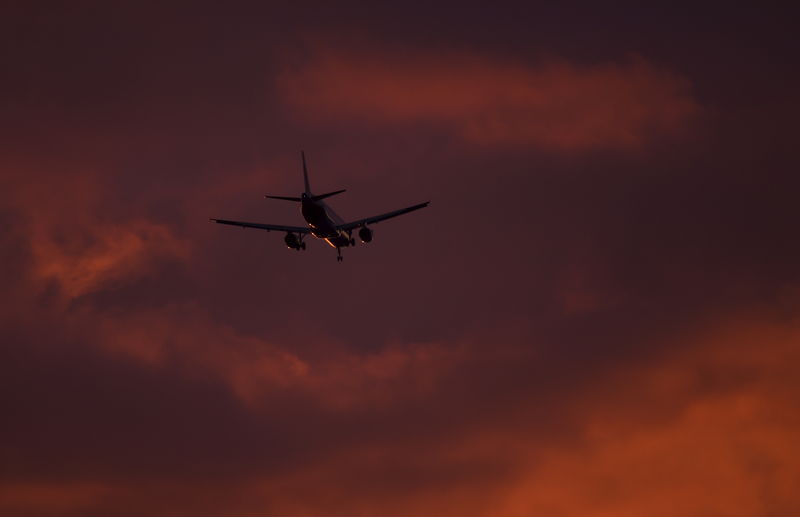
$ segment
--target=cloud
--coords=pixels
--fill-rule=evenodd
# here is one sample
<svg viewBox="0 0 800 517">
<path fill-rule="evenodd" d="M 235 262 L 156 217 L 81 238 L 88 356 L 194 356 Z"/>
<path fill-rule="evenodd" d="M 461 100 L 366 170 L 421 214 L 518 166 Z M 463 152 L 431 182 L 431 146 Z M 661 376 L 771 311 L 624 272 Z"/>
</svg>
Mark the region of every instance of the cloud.
<svg viewBox="0 0 800 517">
<path fill-rule="evenodd" d="M 101 176 L 95 172 L 69 169 L 75 165 L 36 164 L 32 169 L 10 170 L 6 182 L 8 208 L 14 215 L 14 221 L 23 230 L 30 257 L 29 272 L 32 279 L 41 289 L 54 283 L 65 300 L 69 300 L 139 279 L 156 269 L 158 261 L 182 261 L 188 257 L 189 245 L 186 240 L 178 237 L 170 226 L 141 214 L 122 216 L 118 207 L 109 206 L 108 197 L 116 198 Z"/>
<path fill-rule="evenodd" d="M 627 361 L 580 386 L 577 392 L 558 394 L 561 410 L 551 407 L 549 419 L 564 419 L 567 414 L 578 432 L 563 436 L 544 431 L 542 423 L 528 416 L 534 398 L 496 418 L 472 425 L 432 441 L 395 441 L 354 447 L 330 457 L 293 477 L 284 477 L 280 492 L 270 491 L 266 499 L 284 515 L 370 515 L 377 512 L 397 516 L 442 512 L 468 516 L 518 517 L 541 514 L 569 517 L 704 515 L 794 515 L 800 508 L 794 490 L 800 478 L 800 448 L 794 438 L 800 428 L 793 401 L 800 391 L 790 366 L 797 363 L 797 329 L 751 321 L 732 323 L 691 337 L 691 348 L 675 347 L 645 361 Z M 307 486 L 325 487 L 310 498 L 296 497 Z M 536 390 L 536 381 L 523 389 Z"/>
<path fill-rule="evenodd" d="M 304 120 L 332 125 L 355 119 L 374 124 L 426 123 L 441 126 L 473 144 L 534 146 L 555 151 L 582 151 L 594 149 L 623 149 L 641 146 L 652 138 L 681 131 L 699 110 L 686 78 L 639 58 L 595 64 L 581 64 L 553 59 L 530 63 L 457 53 L 432 56 L 428 54 L 409 55 L 322 51 L 296 65 L 290 65 L 278 79 L 278 86 L 286 101 Z"/>
<path fill-rule="evenodd" d="M 800 449 L 795 440 L 800 424 L 793 407 L 800 390 L 793 368 L 798 359 L 796 325 L 756 319 L 744 312 L 696 332 L 640 343 L 654 353 L 622 359 L 586 375 L 571 374 L 561 365 L 554 366 L 569 382 L 556 387 L 529 367 L 530 376 L 510 383 L 487 384 L 473 370 L 474 365 L 515 378 L 517 361 L 531 362 L 502 340 L 468 351 L 466 362 L 455 344 L 391 346 L 369 355 L 337 354 L 328 358 L 291 356 L 280 347 L 204 323 L 199 313 L 165 312 L 162 323 L 108 321 L 123 334 L 130 328 L 150 329 L 141 342 L 161 341 L 167 349 L 161 363 L 149 365 L 192 378 L 209 374 L 227 384 L 254 418 L 282 418 L 269 401 L 288 398 L 301 406 L 311 399 L 317 402 L 301 421 L 295 414 L 288 427 L 311 426 L 313 438 L 302 446 L 313 453 L 277 467 L 269 462 L 229 474 L 225 481 L 155 474 L 144 483 L 121 475 L 110 485 L 98 478 L 42 488 L 58 496 L 53 504 L 74 504 L 75 514 L 103 514 L 124 500 L 129 511 L 173 512 L 187 501 L 204 500 L 199 516 L 225 512 L 238 517 L 263 512 L 293 516 L 456 513 L 465 516 L 519 517 L 534 514 L 574 517 L 698 514 L 715 516 L 791 515 L 800 510 L 794 492 L 800 477 Z M 32 489 L 4 499 L 7 508 L 17 508 Z M 489 413 L 473 392 L 487 390 L 493 409 Z M 82 488 L 102 486 L 101 492 Z"/>
<path fill-rule="evenodd" d="M 0 484 L 0 509 L 11 515 L 70 515 L 74 512 L 85 511 L 101 502 L 110 492 L 110 487 L 101 484 L 85 483 L 22 483 Z"/>
<path fill-rule="evenodd" d="M 797 329 L 778 325 L 738 321 L 693 338 L 691 346 L 650 359 L 651 363 L 635 368 L 629 364 L 607 374 L 608 380 L 600 384 L 596 395 L 585 394 L 580 402 L 584 440 L 570 447 L 531 447 L 525 471 L 506 495 L 498 515 L 511 517 L 541 513 L 568 516 L 645 515 L 661 516 L 694 514 L 739 516 L 795 514 L 800 508 L 792 488 L 800 478 L 800 448 L 792 437 L 800 428 L 800 420 L 792 416 L 791 401 L 800 391 L 788 366 L 797 360 Z"/>
<path fill-rule="evenodd" d="M 515 517 L 539 513 L 563 517 L 694 514 L 739 516 L 798 511 L 792 493 L 800 478 L 800 453 L 793 439 L 800 426 L 792 411 L 799 389 L 790 365 L 797 364 L 797 328 L 755 320 L 748 311 L 704 332 L 668 335 L 661 327 L 640 333 L 637 353 L 602 352 L 615 358 L 585 364 L 600 340 L 586 332 L 573 332 L 556 352 L 528 321 L 500 332 L 497 318 L 444 339 L 376 341 L 367 349 L 356 348 L 330 335 L 312 335 L 313 345 L 298 347 L 231 323 L 200 300 L 166 296 L 167 303 L 138 305 L 123 295 L 110 305 L 92 297 L 156 274 L 168 260 L 188 264 L 191 251 L 169 220 L 111 211 L 103 200 L 109 188 L 92 173 L 75 173 L 62 185 L 55 176 L 47 188 L 25 180 L 8 191 L 31 258 L 29 286 L 55 283 L 62 298 L 80 303 L 38 308 L 35 318 L 52 329 L 45 357 L 64 343 L 80 343 L 82 361 L 95 357 L 78 375 L 94 377 L 115 360 L 146 372 L 157 396 L 152 400 L 200 400 L 198 415 L 189 413 L 194 438 L 171 457 L 184 415 L 179 403 L 143 410 L 137 397 L 113 417 L 126 422 L 143 418 L 151 424 L 178 410 L 169 426 L 145 435 L 146 446 L 112 426 L 108 443 L 96 449 L 85 442 L 99 424 L 92 416 L 109 403 L 106 399 L 79 412 L 80 423 L 57 423 L 69 431 L 59 444 L 83 444 L 55 463 L 79 460 L 94 467 L 76 474 L 74 465 L 58 465 L 72 474 L 62 479 L 5 477 L 0 495 L 0 510 L 84 515 L 113 513 L 121 500 L 131 513 L 174 513 L 189 501 L 203 500 L 195 511 L 243 516 L 264 511 L 287 516 L 454 513 L 466 516 Z M 556 275 L 557 329 L 581 317 L 628 310 L 600 260 L 580 255 Z M 225 483 L 192 471 L 198 462 L 212 471 L 227 453 L 236 458 Z M 121 447 L 161 457 L 157 463 L 142 467 L 132 460 L 107 456 Z M 208 383 L 224 402 L 212 401 L 192 383 Z M 243 452 L 222 446 L 204 453 L 207 444 L 238 440 Z M 233 414 L 237 418 L 210 425 L 209 420 Z M 50 389 L 70 389 L 61 380 Z M 189 395 L 173 395 L 184 384 Z"/>
<path fill-rule="evenodd" d="M 44 281 L 54 280 L 66 297 L 73 298 L 137 278 L 147 270 L 150 262 L 163 258 L 171 259 L 185 257 L 187 253 L 186 245 L 175 238 L 168 227 L 143 220 L 134 220 L 121 224 L 99 224 L 86 231 L 86 227 L 80 230 L 83 243 L 77 248 L 70 244 L 60 243 L 43 228 L 38 227 L 32 241 L 33 255 L 36 262 L 35 274 Z"/>
<path fill-rule="evenodd" d="M 440 379 L 463 359 L 464 347 L 452 344 L 422 343 L 398 343 L 380 347 L 371 352 L 359 353 L 335 343 L 317 343 L 318 348 L 328 348 L 329 352 L 319 355 L 297 353 L 280 344 L 240 332 L 214 319 L 212 315 L 194 306 L 167 306 L 155 311 L 139 311 L 135 315 L 122 312 L 89 310 L 82 313 L 81 339 L 93 343 L 100 349 L 120 357 L 133 359 L 152 368 L 176 367 L 190 376 L 211 378 L 227 387 L 244 404 L 258 411 L 264 402 L 281 393 L 294 392 L 331 410 L 349 410 L 395 403 L 398 399 L 417 398 L 430 393 Z"/>
<path fill-rule="evenodd" d="M 700 110 L 687 79 L 655 63 L 636 58 L 590 64 L 559 60 L 523 61 L 464 53 L 319 52 L 283 68 L 278 98 L 255 102 L 264 70 L 251 65 L 269 50 L 243 36 L 240 47 L 221 49 L 216 38 L 191 56 L 193 65 L 163 75 L 151 55 L 139 55 L 147 95 L 134 80 L 122 103 L 93 104 L 97 81 L 72 73 L 82 103 L 66 106 L 83 128 L 26 115 L 29 133 L 10 127 L 30 156 L 2 156 L 3 280 L 0 351 L 0 444 L 0 513 L 17 515 L 388 515 L 530 516 L 797 515 L 795 487 L 799 486 L 796 403 L 797 328 L 791 296 L 795 256 L 785 243 L 791 203 L 747 202 L 765 165 L 741 157 L 775 154 L 720 137 L 714 150 L 704 146 L 636 153 L 636 159 L 609 152 L 572 159 L 580 151 L 637 149 L 685 130 Z M 320 186 L 342 171 L 374 180 L 375 205 L 348 205 L 356 215 L 434 190 L 436 203 L 422 220 L 391 223 L 384 238 L 338 265 L 321 247 L 302 255 L 281 251 L 281 235 L 233 231 L 208 224 L 207 215 L 288 223 L 298 218 L 295 205 L 264 204 L 260 194 L 296 189 L 298 137 L 320 167 Z M 454 154 L 418 144 L 444 133 L 460 141 Z M 380 130 L 408 127 L 412 146 L 381 137 Z M 747 304 L 755 297 L 782 319 L 770 322 Z M 468 146 L 554 151 L 469 153 Z M 319 133 L 298 135 L 297 120 L 321 125 Z M 772 226 L 764 206 L 788 206 Z M 265 119 L 261 102 L 290 108 Z M 232 73 L 209 75 L 209 56 Z M 257 157 L 267 141 L 275 155 Z M 778 289 L 787 298 L 770 306 Z"/>
</svg>

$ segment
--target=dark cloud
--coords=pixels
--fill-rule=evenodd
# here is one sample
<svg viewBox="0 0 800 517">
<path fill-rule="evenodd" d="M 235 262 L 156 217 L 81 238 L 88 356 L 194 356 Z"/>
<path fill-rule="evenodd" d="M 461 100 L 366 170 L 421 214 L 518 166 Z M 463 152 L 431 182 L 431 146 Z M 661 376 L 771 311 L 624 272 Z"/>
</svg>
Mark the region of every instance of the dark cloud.
<svg viewBox="0 0 800 517">
<path fill-rule="evenodd" d="M 0 196 L 0 281 L 0 511 L 16 515 L 501 515 L 789 515 L 797 513 L 796 381 L 797 271 L 794 128 L 797 78 L 785 20 L 768 11 L 682 14 L 678 9 L 579 10 L 517 6 L 428 6 L 425 17 L 412 8 L 228 6 L 113 6 L 89 3 L 78 6 L 15 6 L 3 20 L 3 50 L 13 74 L 4 85 Z M 315 241 L 304 254 L 283 249 L 281 235 L 209 225 L 208 216 L 297 224 L 296 206 L 263 201 L 263 193 L 294 194 L 301 186 L 297 150 L 305 148 L 315 189 L 349 188 L 331 203 L 348 219 L 431 199 L 428 209 L 378 226 L 374 243 L 346 250 L 344 264 Z"/>
</svg>

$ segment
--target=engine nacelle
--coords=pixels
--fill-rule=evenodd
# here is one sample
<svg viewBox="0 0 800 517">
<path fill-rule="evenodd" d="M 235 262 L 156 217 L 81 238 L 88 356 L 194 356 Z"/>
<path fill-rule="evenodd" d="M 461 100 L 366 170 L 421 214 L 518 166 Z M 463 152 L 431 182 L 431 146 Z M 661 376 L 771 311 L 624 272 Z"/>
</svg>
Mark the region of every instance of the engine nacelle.
<svg viewBox="0 0 800 517">
<path fill-rule="evenodd" d="M 362 227 L 359 231 L 359 236 L 360 240 L 364 243 L 368 243 L 372 241 L 373 237 L 373 234 L 372 230 L 366 227 Z"/>
<path fill-rule="evenodd" d="M 301 243 L 297 236 L 293 233 L 289 232 L 286 235 L 284 239 L 286 246 L 291 249 L 299 250 L 303 247 L 303 243 Z"/>
</svg>

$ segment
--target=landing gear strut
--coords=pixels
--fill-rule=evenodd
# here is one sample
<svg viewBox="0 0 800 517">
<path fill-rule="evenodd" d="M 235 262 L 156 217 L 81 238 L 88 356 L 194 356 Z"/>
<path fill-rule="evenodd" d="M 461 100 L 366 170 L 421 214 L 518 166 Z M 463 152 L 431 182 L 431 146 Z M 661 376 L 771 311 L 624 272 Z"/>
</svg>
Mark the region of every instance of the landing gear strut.
<svg viewBox="0 0 800 517">
<path fill-rule="evenodd" d="M 337 248 L 337 261 L 340 262 L 344 259 L 343 258 L 341 254 L 341 250 L 338 246 Z"/>
</svg>

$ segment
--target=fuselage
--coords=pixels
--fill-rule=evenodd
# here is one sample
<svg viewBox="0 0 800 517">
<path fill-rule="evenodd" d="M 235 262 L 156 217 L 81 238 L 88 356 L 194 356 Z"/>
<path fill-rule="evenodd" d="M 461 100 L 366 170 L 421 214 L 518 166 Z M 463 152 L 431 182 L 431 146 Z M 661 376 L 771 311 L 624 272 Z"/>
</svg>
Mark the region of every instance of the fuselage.
<svg viewBox="0 0 800 517">
<path fill-rule="evenodd" d="M 314 237 L 324 239 L 330 246 L 337 248 L 351 246 L 351 238 L 348 233 L 337 229 L 337 225 L 344 223 L 337 214 L 321 200 L 315 201 L 306 193 L 301 194 L 301 212 Z"/>
</svg>

